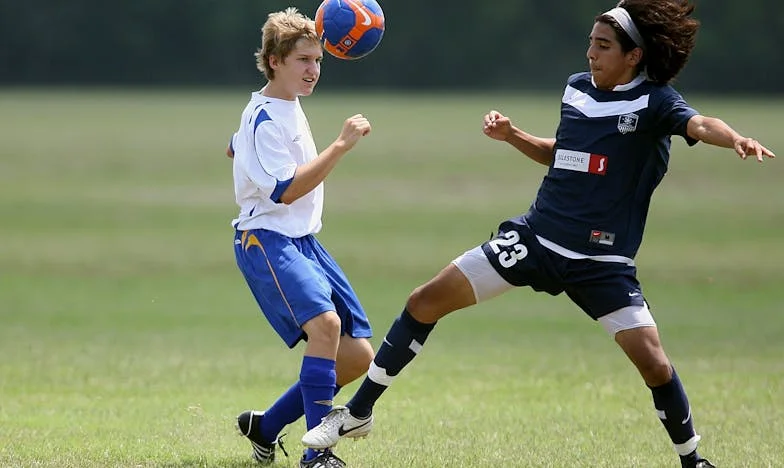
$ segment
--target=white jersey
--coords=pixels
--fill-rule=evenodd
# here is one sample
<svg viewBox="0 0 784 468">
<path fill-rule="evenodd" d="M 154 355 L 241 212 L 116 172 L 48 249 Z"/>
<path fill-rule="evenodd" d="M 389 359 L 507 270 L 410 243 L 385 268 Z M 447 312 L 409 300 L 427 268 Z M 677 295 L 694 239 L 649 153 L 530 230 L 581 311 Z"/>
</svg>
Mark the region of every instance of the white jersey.
<svg viewBox="0 0 784 468">
<path fill-rule="evenodd" d="M 234 152 L 233 169 L 236 202 L 240 208 L 239 216 L 231 222 L 237 230 L 265 229 L 275 231 L 292 238 L 297 238 L 320 231 L 323 205 L 323 182 L 310 192 L 288 205 L 281 202 L 279 198 L 292 181 L 297 167 L 315 159 L 318 154 L 307 120 L 298 99 L 290 101 L 267 97 L 255 91 L 242 114 L 239 130 L 232 136 L 231 145 Z"/>
</svg>

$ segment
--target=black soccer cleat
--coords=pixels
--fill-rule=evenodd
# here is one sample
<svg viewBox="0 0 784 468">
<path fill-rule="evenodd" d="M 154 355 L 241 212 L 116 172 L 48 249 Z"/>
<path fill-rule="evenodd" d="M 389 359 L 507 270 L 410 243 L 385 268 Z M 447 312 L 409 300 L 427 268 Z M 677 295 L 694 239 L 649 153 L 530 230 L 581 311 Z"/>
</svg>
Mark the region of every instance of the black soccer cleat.
<svg viewBox="0 0 784 468">
<path fill-rule="evenodd" d="M 260 411 L 249 410 L 242 413 L 237 417 L 237 430 L 250 441 L 253 449 L 252 458 L 261 464 L 266 465 L 272 464 L 275 460 L 276 456 L 276 448 L 278 445 L 286 457 L 288 455 L 282 443 L 283 434 L 271 442 L 264 441 L 258 433 L 257 425 L 263 416 L 264 412 Z"/>
<path fill-rule="evenodd" d="M 332 453 L 331 450 L 327 449 L 311 460 L 305 461 L 304 458 L 300 461 L 299 468 L 345 468 L 346 464 L 344 461 Z"/>
</svg>

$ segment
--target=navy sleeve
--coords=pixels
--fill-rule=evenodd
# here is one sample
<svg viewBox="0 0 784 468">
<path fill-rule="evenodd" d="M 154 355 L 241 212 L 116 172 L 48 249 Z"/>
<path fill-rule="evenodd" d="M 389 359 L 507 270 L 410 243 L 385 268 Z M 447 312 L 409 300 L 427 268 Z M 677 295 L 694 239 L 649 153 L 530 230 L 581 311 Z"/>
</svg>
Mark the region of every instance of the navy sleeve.
<svg viewBox="0 0 784 468">
<path fill-rule="evenodd" d="M 678 135 L 684 138 L 688 145 L 693 146 L 699 141 L 692 138 L 687 135 L 687 125 L 689 120 L 699 113 L 688 104 L 679 93 L 669 86 L 662 87 L 661 102 L 657 110 L 657 129 L 663 135 Z"/>
</svg>

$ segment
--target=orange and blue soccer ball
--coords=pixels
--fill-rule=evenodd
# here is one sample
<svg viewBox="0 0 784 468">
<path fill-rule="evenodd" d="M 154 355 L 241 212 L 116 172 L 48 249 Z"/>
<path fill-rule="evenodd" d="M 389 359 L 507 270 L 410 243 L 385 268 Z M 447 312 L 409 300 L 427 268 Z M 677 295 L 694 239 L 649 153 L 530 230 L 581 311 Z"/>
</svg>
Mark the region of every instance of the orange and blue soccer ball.
<svg viewBox="0 0 784 468">
<path fill-rule="evenodd" d="M 315 19 L 316 31 L 321 39 L 324 49 L 333 56 L 345 60 L 355 60 L 366 56 L 374 50 L 380 43 L 385 30 L 385 23 L 383 11 L 376 0 L 323 0 L 316 12 Z"/>
</svg>

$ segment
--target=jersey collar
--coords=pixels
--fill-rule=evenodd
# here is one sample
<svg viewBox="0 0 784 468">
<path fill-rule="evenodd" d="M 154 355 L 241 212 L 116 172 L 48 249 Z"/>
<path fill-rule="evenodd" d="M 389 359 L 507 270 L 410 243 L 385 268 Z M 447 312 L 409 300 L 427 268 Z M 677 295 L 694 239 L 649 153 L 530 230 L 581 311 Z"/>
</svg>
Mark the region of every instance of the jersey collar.
<svg viewBox="0 0 784 468">
<path fill-rule="evenodd" d="M 613 89 L 613 91 L 627 91 L 632 89 L 644 82 L 648 78 L 643 72 L 629 83 L 621 85 L 616 85 Z M 592 76 L 591 82 L 594 87 L 596 87 L 596 84 Z"/>
</svg>

